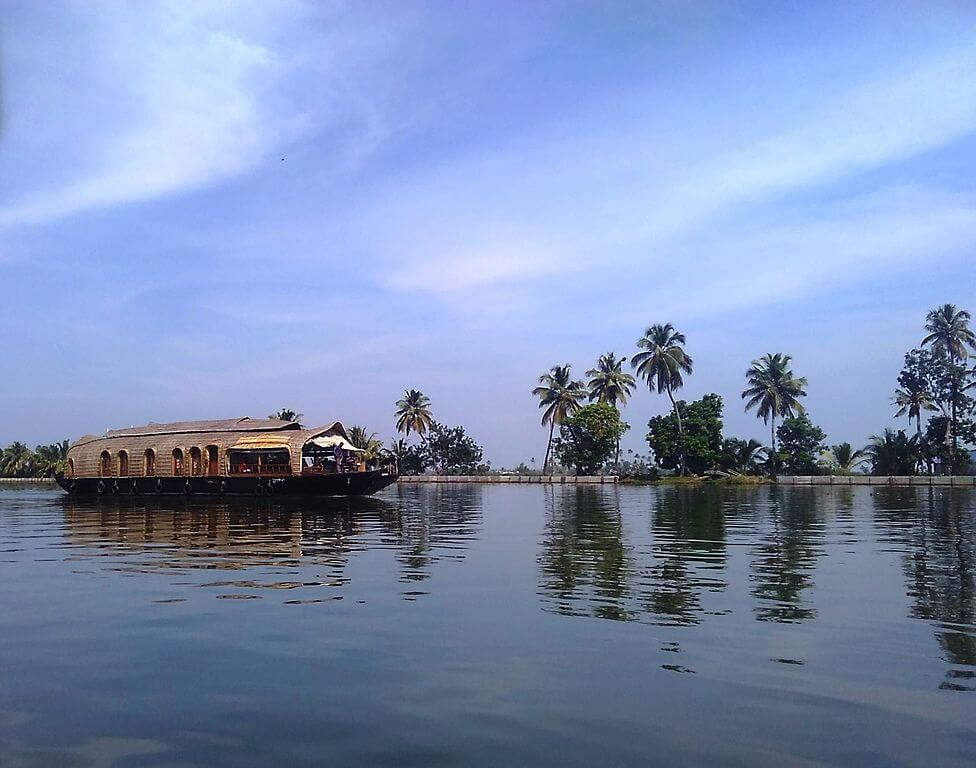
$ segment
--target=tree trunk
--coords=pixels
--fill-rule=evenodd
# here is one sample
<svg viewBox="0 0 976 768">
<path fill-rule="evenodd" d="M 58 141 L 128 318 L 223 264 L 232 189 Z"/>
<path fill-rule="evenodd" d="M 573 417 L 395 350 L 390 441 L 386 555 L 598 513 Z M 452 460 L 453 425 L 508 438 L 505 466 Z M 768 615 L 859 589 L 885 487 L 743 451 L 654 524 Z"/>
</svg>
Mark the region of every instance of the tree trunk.
<svg viewBox="0 0 976 768">
<path fill-rule="evenodd" d="M 771 456 L 771 462 L 772 476 L 775 477 L 778 475 L 778 460 L 776 446 L 775 421 L 775 413 L 771 419 L 771 447 L 772 451 Z"/>
<path fill-rule="evenodd" d="M 956 464 L 956 460 L 958 451 L 957 426 L 957 394 L 954 380 L 951 394 L 952 398 L 951 409 L 951 421 L 952 439 L 950 465 L 950 474 L 955 474 L 957 469 Z"/>
<path fill-rule="evenodd" d="M 684 476 L 686 472 L 686 463 L 685 448 L 683 438 L 683 430 L 681 416 L 670 387 L 666 390 L 671 403 L 676 417 L 679 439 L 680 469 L 680 476 Z"/>
<path fill-rule="evenodd" d="M 544 462 L 543 469 L 543 475 L 547 474 L 548 465 L 550 456 L 551 445 L 552 441 L 555 422 L 553 419 L 550 423 L 550 430 Z"/>
</svg>

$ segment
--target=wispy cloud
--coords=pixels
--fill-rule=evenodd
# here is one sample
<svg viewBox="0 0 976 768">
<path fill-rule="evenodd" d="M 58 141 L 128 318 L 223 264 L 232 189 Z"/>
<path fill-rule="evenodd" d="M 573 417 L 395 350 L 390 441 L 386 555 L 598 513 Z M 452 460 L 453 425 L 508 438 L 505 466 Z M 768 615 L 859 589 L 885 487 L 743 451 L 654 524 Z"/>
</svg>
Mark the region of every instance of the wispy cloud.
<svg viewBox="0 0 976 768">
<path fill-rule="evenodd" d="M 37 82 L 34 94 L 16 93 L 8 97 L 8 153 L 18 152 L 17 136 L 30 137 L 30 120 L 66 120 L 56 158 L 63 164 L 45 184 L 21 184 L 0 203 L 0 225 L 34 225 L 93 209 L 144 201 L 192 190 L 239 176 L 274 157 L 289 143 L 332 125 L 357 135 L 354 142 L 335 136 L 336 153 L 357 156 L 377 142 L 384 129 L 367 92 L 344 87 L 345 68 L 362 62 L 363 55 L 353 55 L 351 49 L 373 44 L 348 25 L 338 10 L 315 9 L 299 2 L 246 2 L 229 4 L 217 0 L 193 3 L 100 4 L 97 13 L 87 14 L 44 54 L 80 59 L 75 79 L 56 73 Z M 60 104 L 71 104 L 74 97 L 68 92 L 80 80 L 93 100 L 81 114 L 57 114 Z M 42 156 L 32 169 L 34 178 L 44 180 L 45 162 Z M 44 110 L 35 116 L 32 104 L 41 101 Z M 89 130 L 71 131 L 71 119 Z M 384 53 L 369 50 L 381 61 Z"/>
<path fill-rule="evenodd" d="M 807 107 L 764 129 L 766 134 L 725 142 L 721 124 L 709 143 L 688 144 L 675 134 L 650 141 L 655 129 L 640 125 L 616 125 L 609 133 L 602 123 L 598 135 L 588 134 L 585 120 L 575 137 L 541 147 L 535 135 L 486 161 L 483 155 L 410 179 L 412 194 L 393 203 L 383 219 L 417 221 L 418 214 L 398 214 L 396 210 L 439 211 L 450 205 L 443 189 L 478 214 L 442 223 L 435 240 L 424 244 L 431 227 L 416 226 L 409 255 L 402 255 L 388 282 L 391 287 L 454 296 L 464 291 L 471 295 L 467 311 L 477 312 L 479 291 L 488 285 L 541 285 L 552 278 L 604 269 L 610 265 L 639 272 L 651 261 L 667 281 L 669 255 L 677 252 L 710 221 L 809 190 L 826 189 L 843 201 L 847 192 L 840 186 L 865 172 L 889 167 L 948 145 L 976 131 L 976 47 L 967 47 L 920 62 L 810 96 Z M 525 248 L 517 237 L 506 243 L 482 243 L 484 221 L 511 221 L 529 237 L 547 244 L 545 248 Z M 446 228 L 456 240 L 468 239 L 468 248 L 443 248 Z M 882 248 L 875 261 L 879 266 L 904 248 Z M 834 241 L 845 234 L 858 239 L 857 222 L 835 232 Z M 636 149 L 623 157 L 616 147 L 623 145 Z M 866 232 L 875 232 L 876 221 L 865 221 Z M 652 127 L 653 116 L 641 116 Z M 724 232 L 726 223 L 711 225 Z"/>
</svg>

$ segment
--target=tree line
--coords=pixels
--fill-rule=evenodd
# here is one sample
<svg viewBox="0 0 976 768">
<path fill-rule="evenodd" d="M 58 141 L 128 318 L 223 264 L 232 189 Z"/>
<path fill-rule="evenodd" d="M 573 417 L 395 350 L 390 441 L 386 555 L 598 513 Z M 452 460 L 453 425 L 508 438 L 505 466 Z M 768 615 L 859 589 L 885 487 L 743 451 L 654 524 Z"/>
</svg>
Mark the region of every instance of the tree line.
<svg viewBox="0 0 976 768">
<path fill-rule="evenodd" d="M 652 475 L 663 470 L 679 475 L 756 475 L 850 473 L 864 468 L 881 475 L 909 475 L 922 472 L 960 474 L 972 471 L 969 449 L 976 445 L 976 366 L 971 367 L 976 341 L 969 312 L 946 303 L 928 312 L 919 345 L 906 353 L 893 398 L 895 417 L 908 417 L 909 431 L 886 428 L 858 449 L 846 442 L 828 446 L 825 432 L 812 421 L 801 400 L 806 397 L 807 379 L 794 373 L 790 354 L 768 353 L 749 364 L 741 397 L 746 412 L 753 411 L 769 428 L 769 444 L 723 435 L 723 399 L 712 392 L 690 403 L 675 397 L 695 368 L 685 336 L 670 323 L 651 325 L 640 338 L 629 361 L 633 374 L 623 369 L 629 358 L 611 352 L 601 355 L 594 367 L 586 371 L 586 380 L 573 378 L 571 365 L 556 365 L 540 376 L 534 390 L 548 434 L 542 473 L 549 473 L 556 463 L 583 475 L 612 470 L 625 474 Z M 481 446 L 459 426 L 447 426 L 434 419 L 429 398 L 418 389 L 408 389 L 395 405 L 395 428 L 402 436 L 385 448 L 375 433 L 358 424 L 349 429 L 349 439 L 371 461 L 392 452 L 405 474 L 481 474 L 491 471 Z M 631 427 L 621 419 L 621 410 L 638 389 L 638 380 L 670 402 L 670 413 L 649 419 L 646 440 L 650 455 L 621 462 L 620 440 Z M 69 441 L 37 446 L 34 450 L 19 441 L 0 451 L 0 476 L 19 477 L 49 476 L 64 471 Z M 269 417 L 299 422 L 303 414 L 283 408 Z M 532 471 L 522 463 L 519 471 Z"/>
<path fill-rule="evenodd" d="M 69 443 L 68 439 L 48 445 L 38 445 L 33 450 L 27 445 L 21 442 L 14 442 L 0 451 L 0 476 L 24 478 L 35 477 L 49 477 L 64 471 Z"/>
<path fill-rule="evenodd" d="M 969 312 L 946 303 L 928 312 L 919 346 L 907 352 L 893 400 L 896 418 L 906 416 L 915 428 L 913 435 L 887 427 L 859 449 L 846 442 L 828 446 L 825 432 L 812 422 L 801 400 L 807 395 L 807 379 L 794 373 L 790 354 L 769 352 L 751 363 L 745 374 L 745 387 L 741 393 L 745 411 L 752 411 L 769 427 L 769 443 L 723 436 L 723 399 L 713 392 L 691 403 L 675 398 L 694 369 L 694 361 L 686 350 L 686 337 L 670 323 L 652 325 L 636 343 L 636 351 L 629 360 L 633 375 L 622 368 L 627 359 L 611 352 L 602 355 L 584 379 L 574 379 L 570 365 L 556 365 L 540 376 L 533 392 L 542 411 L 542 424 L 549 429 L 542 473 L 549 472 L 553 460 L 580 473 L 609 470 L 626 471 L 631 468 L 620 462 L 619 439 L 630 427 L 621 418 L 621 411 L 642 381 L 651 392 L 668 396 L 671 413 L 649 419 L 646 440 L 654 461 L 639 464 L 645 474 L 665 470 L 680 475 L 757 475 L 851 473 L 865 468 L 879 475 L 909 475 L 922 472 L 959 474 L 971 471 L 970 447 L 976 445 L 976 367 L 970 367 L 976 343 Z M 922 414 L 931 413 L 923 430 Z"/>
</svg>

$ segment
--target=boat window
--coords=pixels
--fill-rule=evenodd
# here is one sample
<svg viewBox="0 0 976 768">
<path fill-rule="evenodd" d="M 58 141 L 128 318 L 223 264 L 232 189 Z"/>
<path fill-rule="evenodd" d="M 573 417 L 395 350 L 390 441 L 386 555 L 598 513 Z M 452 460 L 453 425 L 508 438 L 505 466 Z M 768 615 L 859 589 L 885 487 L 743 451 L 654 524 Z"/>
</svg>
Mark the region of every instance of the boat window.
<svg viewBox="0 0 976 768">
<path fill-rule="evenodd" d="M 220 468 L 218 455 L 219 457 L 218 447 L 215 445 L 210 445 L 206 447 L 207 457 L 207 470 L 206 474 L 209 476 L 215 476 L 219 475 Z"/>
<path fill-rule="evenodd" d="M 119 460 L 119 476 L 122 477 L 128 476 L 129 473 L 128 456 L 127 450 L 120 451 L 118 456 Z"/>
<path fill-rule="evenodd" d="M 111 476 L 112 469 L 111 466 L 111 456 L 108 451 L 102 451 L 100 458 L 99 474 L 105 478 Z"/>
<path fill-rule="evenodd" d="M 237 474 L 256 474 L 259 469 L 259 458 L 260 452 L 248 450 L 233 450 L 228 452 L 228 458 L 231 472 Z"/>
<path fill-rule="evenodd" d="M 182 475 L 184 472 L 184 455 L 182 449 L 178 448 L 173 450 L 173 475 Z"/>
<path fill-rule="evenodd" d="M 190 450 L 190 473 L 194 476 L 200 476 L 202 469 L 202 465 L 201 450 L 197 447 L 192 447 Z"/>
<path fill-rule="evenodd" d="M 74 463 L 72 458 L 67 459 L 67 471 L 66 473 L 68 478 L 74 478 Z"/>
<path fill-rule="evenodd" d="M 155 475 L 156 468 L 155 467 L 155 452 L 152 448 L 145 451 L 144 462 L 145 476 L 151 476 Z"/>
<path fill-rule="evenodd" d="M 229 470 L 231 474 L 247 474 L 286 475 L 291 473 L 290 452 L 286 449 L 253 450 L 243 449 L 228 451 Z"/>
</svg>

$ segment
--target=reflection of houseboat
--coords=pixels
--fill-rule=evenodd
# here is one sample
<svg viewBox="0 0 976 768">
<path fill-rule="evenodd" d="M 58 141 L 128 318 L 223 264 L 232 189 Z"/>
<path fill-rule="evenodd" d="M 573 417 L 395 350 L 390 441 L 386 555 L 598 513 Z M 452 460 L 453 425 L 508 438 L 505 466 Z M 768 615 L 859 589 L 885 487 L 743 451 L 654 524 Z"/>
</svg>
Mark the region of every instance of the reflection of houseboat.
<svg viewBox="0 0 976 768">
<path fill-rule="evenodd" d="M 244 494 L 357 495 L 374 493 L 394 482 L 398 475 L 395 459 L 388 458 L 368 467 L 362 451 L 351 444 L 341 423 L 314 429 L 304 429 L 297 422 L 244 418 L 239 419 L 158 424 L 108 431 L 103 437 L 85 436 L 74 443 L 68 451 L 66 472 L 57 478 L 60 486 L 71 494 Z"/>
</svg>

